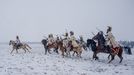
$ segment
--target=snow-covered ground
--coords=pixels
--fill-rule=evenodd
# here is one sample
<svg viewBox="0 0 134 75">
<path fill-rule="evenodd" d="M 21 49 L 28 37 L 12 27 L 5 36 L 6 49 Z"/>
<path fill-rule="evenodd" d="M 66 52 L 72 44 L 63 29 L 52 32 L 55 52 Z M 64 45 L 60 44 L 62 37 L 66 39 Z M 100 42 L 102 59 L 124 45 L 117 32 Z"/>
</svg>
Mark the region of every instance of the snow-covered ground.
<svg viewBox="0 0 134 75">
<path fill-rule="evenodd" d="M 108 54 L 104 54 L 102 53 L 98 54 L 98 55 L 100 59 L 99 61 L 92 60 L 92 51 L 89 50 L 82 53 L 82 58 L 73 57 L 69 58 L 69 57 L 62 58 L 61 54 L 57 54 L 55 53 L 44 55 L 44 49 L 42 45 L 40 44 L 30 44 L 32 53 L 24 53 L 23 49 L 22 51 L 21 49 L 18 54 L 14 51 L 13 54 L 10 54 L 11 48 L 9 45 L 0 45 L 0 75 L 134 75 L 134 54 L 131 55 L 123 54 L 124 59 L 122 63 L 121 64 L 117 63 L 119 62 L 119 59 L 116 55 L 116 58 L 112 63 L 108 64 L 108 60 L 107 58 Z M 134 53 L 134 48 L 132 51 Z"/>
</svg>

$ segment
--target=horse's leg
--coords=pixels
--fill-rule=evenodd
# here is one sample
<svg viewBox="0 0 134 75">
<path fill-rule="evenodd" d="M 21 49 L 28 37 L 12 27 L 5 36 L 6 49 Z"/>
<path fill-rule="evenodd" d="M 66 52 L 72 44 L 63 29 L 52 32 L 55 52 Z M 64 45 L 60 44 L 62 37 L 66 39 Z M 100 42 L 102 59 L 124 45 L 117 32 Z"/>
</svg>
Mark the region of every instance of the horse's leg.
<svg viewBox="0 0 134 75">
<path fill-rule="evenodd" d="M 25 52 L 26 54 L 26 49 L 24 47 L 23 49 Z"/>
<path fill-rule="evenodd" d="M 27 43 L 26 46 L 30 49 L 32 49 Z"/>
<path fill-rule="evenodd" d="M 49 47 L 48 49 L 47 49 L 49 54 L 51 54 L 50 49 Z"/>
<path fill-rule="evenodd" d="M 74 57 L 75 52 L 74 50 L 72 57 L 73 55 Z"/>
<path fill-rule="evenodd" d="M 82 50 L 81 46 L 80 48 L 79 46 L 77 50 L 79 50 L 77 52 L 79 57 L 81 58 Z"/>
<path fill-rule="evenodd" d="M 111 55 L 111 54 L 109 54 L 108 57 L 109 60 Z"/>
<path fill-rule="evenodd" d="M 68 52 L 68 51 L 65 47 L 64 49 L 67 57 L 69 55 Z"/>
<path fill-rule="evenodd" d="M 45 50 L 45 56 L 47 53 L 47 47 Z"/>
<path fill-rule="evenodd" d="M 115 55 L 111 55 L 111 60 L 107 63 L 111 63 L 111 61 L 113 61 L 115 57 Z"/>
<path fill-rule="evenodd" d="M 18 49 L 16 49 L 17 54 L 18 53 Z"/>
<path fill-rule="evenodd" d="M 62 53 L 62 57 L 64 58 L 64 51 L 66 51 L 62 48 L 60 48 L 60 49 Z"/>
<path fill-rule="evenodd" d="M 75 55 L 76 52 L 76 56 L 79 57 L 79 55 L 77 51 L 74 51 L 73 56 Z"/>
<path fill-rule="evenodd" d="M 119 59 L 120 57 L 120 62 L 118 63 L 121 63 L 123 59 L 122 54 L 123 51 L 122 48 L 121 48 L 118 54 Z"/>
<path fill-rule="evenodd" d="M 118 63 L 121 63 L 123 59 L 122 55 L 118 55 L 119 59 L 120 57 L 120 62 Z"/>
<path fill-rule="evenodd" d="M 31 52 L 28 48 L 25 48 L 30 54 Z"/>
<path fill-rule="evenodd" d="M 26 50 L 24 46 L 22 49 L 25 51 L 26 54 Z"/>
<path fill-rule="evenodd" d="M 10 53 L 11 55 L 14 50 L 14 47 Z"/>
<path fill-rule="evenodd" d="M 45 53 L 46 56 L 47 52 L 48 48 L 45 46 L 44 45 Z"/>
<path fill-rule="evenodd" d="M 70 52 L 70 48 L 66 48 L 67 54 L 70 58 L 71 57 Z"/>
<path fill-rule="evenodd" d="M 99 57 L 97 55 L 96 53 L 95 60 L 99 60 Z"/>
<path fill-rule="evenodd" d="M 87 47 L 85 46 L 83 46 L 84 50 L 87 51 Z"/>
<path fill-rule="evenodd" d="M 93 57 L 93 59 L 98 60 L 99 59 L 97 55 L 97 52 L 94 52 Z"/>
<path fill-rule="evenodd" d="M 96 58 L 95 57 L 95 53 L 94 51 L 92 59 Z"/>
<path fill-rule="evenodd" d="M 81 56 L 82 52 L 81 50 L 79 53 L 80 58 L 83 58 Z"/>
<path fill-rule="evenodd" d="M 59 54 L 58 49 L 58 48 L 57 46 L 55 50 L 57 54 Z"/>
<path fill-rule="evenodd" d="M 78 58 L 79 56 L 79 52 L 75 51 L 75 52 L 77 55 Z"/>
<path fill-rule="evenodd" d="M 69 50 L 69 57 L 71 57 L 71 54 Z"/>
</svg>

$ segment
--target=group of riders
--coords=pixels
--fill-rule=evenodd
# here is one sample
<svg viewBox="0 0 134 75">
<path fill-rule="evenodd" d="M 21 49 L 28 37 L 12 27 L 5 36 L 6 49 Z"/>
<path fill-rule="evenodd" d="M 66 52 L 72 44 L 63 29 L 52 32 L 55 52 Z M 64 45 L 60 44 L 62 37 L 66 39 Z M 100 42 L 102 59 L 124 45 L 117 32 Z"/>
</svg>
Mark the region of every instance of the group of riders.
<svg viewBox="0 0 134 75">
<path fill-rule="evenodd" d="M 97 42 L 96 45 L 101 47 L 102 50 L 107 44 L 111 49 L 112 47 L 111 51 L 112 50 L 116 53 L 118 53 L 119 49 L 118 51 L 119 45 L 117 41 L 116 41 L 114 36 L 111 31 L 112 31 L 112 27 L 108 26 L 107 31 L 105 36 L 103 32 L 104 31 L 100 31 L 95 35 L 93 36 L 95 37 L 91 38 Z M 71 41 L 72 46 L 75 48 L 79 46 L 80 45 L 86 44 L 85 43 L 82 36 L 81 35 L 79 40 L 76 39 L 76 38 L 73 31 L 70 31 L 70 37 L 69 34 L 67 32 L 63 35 L 63 39 L 62 37 L 58 37 L 58 35 L 56 39 L 54 38 L 53 34 L 49 34 L 47 40 L 47 45 L 51 45 L 55 42 L 62 39 L 63 41 L 63 47 L 67 48 L 68 46 L 68 42 Z M 16 47 L 18 48 L 22 45 L 20 41 L 19 36 L 16 36 Z M 98 39 L 96 39 L 96 36 L 98 36 Z"/>
</svg>

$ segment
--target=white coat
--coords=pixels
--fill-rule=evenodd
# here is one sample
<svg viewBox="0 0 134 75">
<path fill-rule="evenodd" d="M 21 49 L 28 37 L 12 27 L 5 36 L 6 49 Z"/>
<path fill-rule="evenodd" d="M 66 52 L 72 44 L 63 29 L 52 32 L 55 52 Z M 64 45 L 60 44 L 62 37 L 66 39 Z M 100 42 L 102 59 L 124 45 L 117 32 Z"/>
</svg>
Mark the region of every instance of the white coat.
<svg viewBox="0 0 134 75">
<path fill-rule="evenodd" d="M 115 38 L 111 32 L 110 30 L 107 34 L 107 44 L 111 46 L 113 46 L 113 48 L 119 47 L 119 45 L 117 41 L 116 42 Z"/>
<path fill-rule="evenodd" d="M 48 40 L 48 44 L 51 44 L 55 41 L 53 37 L 49 37 Z"/>
<path fill-rule="evenodd" d="M 19 39 L 16 39 L 16 43 L 17 45 L 21 43 Z"/>
<path fill-rule="evenodd" d="M 71 34 L 70 39 L 72 42 L 73 47 L 78 47 L 78 45 L 76 41 L 76 39 L 73 34 L 72 36 Z"/>
</svg>

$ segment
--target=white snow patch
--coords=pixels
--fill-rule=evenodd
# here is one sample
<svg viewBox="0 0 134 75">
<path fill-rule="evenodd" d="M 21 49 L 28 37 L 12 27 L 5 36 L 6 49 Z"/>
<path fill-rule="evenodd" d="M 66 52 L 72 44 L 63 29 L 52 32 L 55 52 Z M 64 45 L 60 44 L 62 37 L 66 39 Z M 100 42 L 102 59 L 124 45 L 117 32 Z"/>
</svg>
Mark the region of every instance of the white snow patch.
<svg viewBox="0 0 134 75">
<path fill-rule="evenodd" d="M 119 59 L 116 55 L 116 58 L 112 63 L 108 64 L 108 60 L 107 58 L 108 54 L 104 54 L 102 53 L 98 54 L 98 55 L 100 59 L 99 61 L 92 60 L 92 51 L 89 50 L 82 53 L 82 58 L 78 58 L 75 56 L 70 58 L 68 57 L 62 58 L 61 54 L 57 54 L 55 53 L 44 55 L 44 49 L 42 45 L 38 44 L 33 45 L 31 44 L 32 49 L 32 53 L 24 53 L 23 49 L 22 51 L 21 49 L 18 54 L 14 51 L 13 54 L 10 54 L 11 49 L 12 48 L 7 45 L 0 45 L 0 75 L 133 75 L 134 73 L 134 54 L 131 55 L 123 54 L 123 58 L 124 56 L 123 63 L 119 64 Z M 131 51 L 134 53 L 134 49 Z"/>
</svg>

